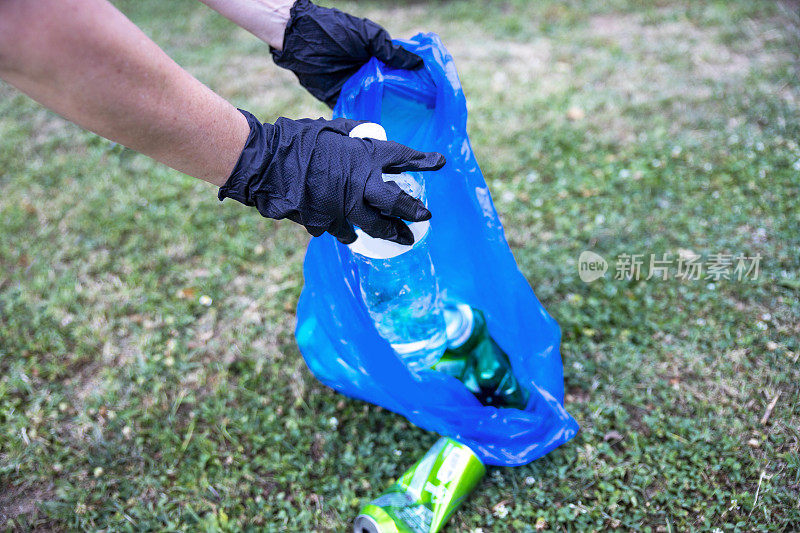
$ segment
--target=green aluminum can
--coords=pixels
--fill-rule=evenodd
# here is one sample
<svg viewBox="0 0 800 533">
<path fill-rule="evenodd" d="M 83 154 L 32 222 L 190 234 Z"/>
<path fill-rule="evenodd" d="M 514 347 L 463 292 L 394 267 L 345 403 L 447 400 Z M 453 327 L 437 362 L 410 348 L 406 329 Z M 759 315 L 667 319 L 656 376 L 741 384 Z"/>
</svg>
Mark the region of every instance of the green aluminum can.
<svg viewBox="0 0 800 533">
<path fill-rule="evenodd" d="M 408 470 L 385 492 L 363 508 L 354 523 L 354 533 L 434 533 L 439 532 L 453 512 L 476 486 L 486 472 L 485 466 L 470 448 L 449 438 L 441 438 L 434 445 L 415 465 Z"/>
</svg>

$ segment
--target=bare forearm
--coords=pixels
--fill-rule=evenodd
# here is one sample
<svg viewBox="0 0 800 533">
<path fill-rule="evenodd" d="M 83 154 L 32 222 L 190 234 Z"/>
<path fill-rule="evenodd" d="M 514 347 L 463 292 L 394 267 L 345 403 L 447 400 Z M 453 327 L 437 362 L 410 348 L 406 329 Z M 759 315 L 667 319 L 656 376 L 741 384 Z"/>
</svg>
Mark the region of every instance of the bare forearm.
<svg viewBox="0 0 800 533">
<path fill-rule="evenodd" d="M 199 0 L 233 22 L 266 42 L 275 49 L 282 49 L 284 33 L 294 0 Z"/>
<path fill-rule="evenodd" d="M 181 68 L 121 13 L 105 0 L 0 0 L 0 77 L 52 110 L 79 125 L 149 156 L 187 174 L 221 185 L 232 171 L 249 132 L 246 120 L 236 109 Z"/>
</svg>

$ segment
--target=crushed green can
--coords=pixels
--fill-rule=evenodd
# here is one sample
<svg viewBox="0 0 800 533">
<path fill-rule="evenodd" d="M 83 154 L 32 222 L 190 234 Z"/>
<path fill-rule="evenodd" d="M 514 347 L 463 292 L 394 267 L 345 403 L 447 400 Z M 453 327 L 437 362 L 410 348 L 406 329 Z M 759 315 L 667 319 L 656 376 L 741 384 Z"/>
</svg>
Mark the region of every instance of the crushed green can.
<svg viewBox="0 0 800 533">
<path fill-rule="evenodd" d="M 486 472 L 485 466 L 470 448 L 449 438 L 441 438 L 434 445 L 419 461 L 402 475 L 389 489 L 363 508 L 354 523 L 354 533 L 434 533 L 439 532 L 453 512 L 476 486 Z"/>
</svg>

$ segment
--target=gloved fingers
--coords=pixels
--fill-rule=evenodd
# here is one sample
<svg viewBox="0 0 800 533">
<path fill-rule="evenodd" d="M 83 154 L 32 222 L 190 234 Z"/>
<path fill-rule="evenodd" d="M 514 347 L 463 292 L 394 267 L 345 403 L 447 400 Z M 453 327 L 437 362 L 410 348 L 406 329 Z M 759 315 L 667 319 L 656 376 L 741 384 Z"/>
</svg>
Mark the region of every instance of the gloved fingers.
<svg viewBox="0 0 800 533">
<path fill-rule="evenodd" d="M 414 222 L 427 220 L 431 218 L 431 212 L 425 207 L 424 203 L 405 192 L 394 181 L 384 182 L 379 174 L 370 178 L 365 188 L 365 200 L 373 207 L 380 211 L 381 215 L 396 217 L 405 220 Z"/>
<path fill-rule="evenodd" d="M 357 236 L 353 227 L 347 220 L 338 220 L 333 222 L 332 222 L 327 231 L 336 238 L 343 244 L 347 245 L 352 243 L 356 240 Z"/>
<path fill-rule="evenodd" d="M 312 235 L 314 237 L 318 237 L 322 235 L 326 230 L 326 228 L 315 226 L 305 225 L 307 226 L 304 226 L 308 233 Z M 286 217 L 289 218 L 291 221 L 291 217 Z"/>
<path fill-rule="evenodd" d="M 328 96 L 315 94 L 320 91 L 315 90 L 305 87 L 311 94 L 324 103 L 332 110 L 334 110 L 336 104 L 341 91 L 337 89 L 330 93 Z"/>
<path fill-rule="evenodd" d="M 335 237 L 344 244 L 350 244 L 356 240 L 357 236 L 351 224 L 345 220 L 337 221 L 339 220 L 331 222 L 330 226 L 324 227 L 310 225 L 304 226 L 309 234 L 317 238 L 327 231 L 329 233 Z"/>
<path fill-rule="evenodd" d="M 421 68 L 424 64 L 423 59 L 419 56 L 405 49 L 401 46 L 393 43 L 390 36 L 387 31 L 378 25 L 371 21 L 367 20 L 368 51 L 374 56 L 388 65 L 395 68 L 413 70 Z"/>
<path fill-rule="evenodd" d="M 414 243 L 414 238 L 413 234 L 406 224 L 398 218 L 383 216 L 378 211 L 367 206 L 353 217 L 351 221 L 372 237 L 389 240 L 404 245 L 410 245 Z"/>
<path fill-rule="evenodd" d="M 294 119 L 288 119 L 284 117 L 280 117 L 276 120 L 276 124 L 280 122 L 283 123 L 292 120 L 297 123 L 308 125 L 318 125 L 319 129 L 333 131 L 345 135 L 349 135 L 350 131 L 358 125 L 368 121 L 362 120 L 356 120 L 344 118 L 339 118 L 331 120 L 327 120 L 322 117 L 315 119 L 308 118 Z"/>
<path fill-rule="evenodd" d="M 330 128 L 341 133 L 345 135 L 349 135 L 350 131 L 360 124 L 368 122 L 364 120 L 356 120 L 344 118 L 337 118 L 337 119 L 330 120 L 328 124 Z"/>
<path fill-rule="evenodd" d="M 437 170 L 441 168 L 445 165 L 446 161 L 445 157 L 441 154 L 437 152 L 420 152 L 409 147 L 393 141 L 376 141 L 376 150 L 383 172 L 388 173 L 398 173 L 410 170 L 420 171 L 431 170 Z"/>
<path fill-rule="evenodd" d="M 379 58 L 391 67 L 410 70 L 418 70 L 424 66 L 424 62 L 422 58 L 416 54 L 405 49 L 400 45 L 391 43 L 392 53 L 381 58 Z"/>
</svg>

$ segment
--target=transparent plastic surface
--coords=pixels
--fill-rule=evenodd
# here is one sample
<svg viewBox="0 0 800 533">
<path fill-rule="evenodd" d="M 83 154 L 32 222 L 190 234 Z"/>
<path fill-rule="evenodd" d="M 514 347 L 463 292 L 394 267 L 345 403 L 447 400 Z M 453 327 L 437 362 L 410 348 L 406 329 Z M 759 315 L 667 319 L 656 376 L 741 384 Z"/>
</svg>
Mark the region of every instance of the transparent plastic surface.
<svg viewBox="0 0 800 533">
<path fill-rule="evenodd" d="M 466 102 L 453 61 L 436 34 L 419 34 L 410 40 L 397 42 L 424 58 L 425 68 L 415 71 L 391 69 L 373 58 L 345 84 L 333 115 L 381 123 L 389 138 L 420 150 L 439 151 L 448 159 L 444 169 L 426 174 L 425 187 L 432 216 L 427 241 L 442 297 L 465 303 L 483 311 L 490 335 L 508 356 L 516 377 L 530 395 L 525 409 L 499 408 L 482 405 L 457 378 L 431 370 L 413 373 L 394 354 L 389 342 L 378 334 L 364 304 L 360 288 L 358 266 L 352 251 L 327 234 L 310 241 L 304 267 L 305 285 L 298 304 L 296 339 L 310 369 L 323 383 L 351 397 L 362 399 L 403 415 L 414 424 L 467 444 L 485 464 L 510 466 L 528 463 L 574 437 L 579 426 L 563 407 L 563 384 L 559 327 L 536 298 L 525 277 L 518 270 L 466 133 Z"/>
<path fill-rule="evenodd" d="M 361 295 L 368 311 L 380 335 L 389 342 L 395 352 L 409 369 L 416 371 L 431 367 L 440 357 L 446 348 L 446 329 L 435 271 L 430 255 L 427 237 L 431 227 L 428 222 L 411 224 L 416 239 L 412 246 L 399 246 L 389 241 L 370 238 L 357 230 L 358 240 L 349 246 L 356 264 Z M 420 173 L 408 172 L 394 175 L 383 174 L 384 181 L 394 181 L 406 192 L 426 203 L 423 178 Z"/>
</svg>

